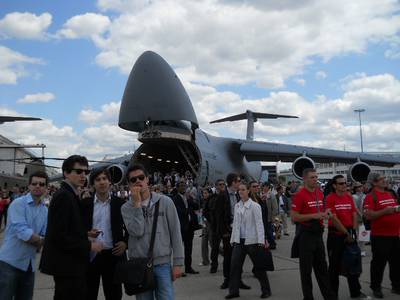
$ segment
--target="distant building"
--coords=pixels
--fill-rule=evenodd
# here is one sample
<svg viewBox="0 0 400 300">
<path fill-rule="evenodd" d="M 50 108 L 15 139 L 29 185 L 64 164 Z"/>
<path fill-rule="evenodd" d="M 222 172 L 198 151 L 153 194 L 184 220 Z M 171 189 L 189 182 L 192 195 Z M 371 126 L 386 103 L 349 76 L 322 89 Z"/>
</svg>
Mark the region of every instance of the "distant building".
<svg viewBox="0 0 400 300">
<path fill-rule="evenodd" d="M 25 148 L 19 148 L 20 145 L 1 135 L 0 136 L 0 187 L 3 189 L 9 190 L 16 186 L 22 187 L 27 186 L 29 175 L 34 172 L 40 170 L 45 171 L 45 167 L 42 160 L 39 158 L 32 152 Z"/>
</svg>

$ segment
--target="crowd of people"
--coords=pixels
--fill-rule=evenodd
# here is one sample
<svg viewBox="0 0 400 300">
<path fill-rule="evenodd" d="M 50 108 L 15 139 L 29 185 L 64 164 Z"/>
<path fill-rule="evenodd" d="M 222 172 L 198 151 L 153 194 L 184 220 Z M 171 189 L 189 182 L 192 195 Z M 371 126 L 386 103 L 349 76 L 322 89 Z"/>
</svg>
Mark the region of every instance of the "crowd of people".
<svg viewBox="0 0 400 300">
<path fill-rule="evenodd" d="M 400 294 L 400 224 L 399 201 L 395 186 L 389 187 L 384 177 L 371 172 L 366 183 L 355 182 L 351 186 L 342 175 L 335 176 L 326 184 L 319 183 L 316 169 L 304 169 L 302 183 L 293 181 L 285 185 L 267 182 L 247 181 L 235 172 L 203 187 L 197 187 L 191 172 L 150 173 L 141 164 L 128 165 L 125 176 L 126 185 L 113 185 L 107 167 L 90 170 L 85 156 L 73 155 L 65 160 L 62 166 L 64 178 L 59 188 L 49 187 L 48 176 L 42 172 L 32 173 L 26 190 L 15 188 L 11 194 L 3 191 L 0 203 L 0 217 L 7 218 L 4 239 L 0 249 L 0 300 L 32 299 L 36 266 L 36 254 L 41 251 L 40 272 L 53 276 L 55 286 L 54 299 L 97 299 L 101 279 L 106 300 L 121 299 L 124 286 L 126 294 L 135 294 L 138 300 L 157 299 L 164 300 L 174 299 L 174 281 L 181 276 L 195 276 L 199 273 L 193 265 L 192 255 L 195 232 L 201 231 L 201 265 L 209 267 L 209 273 L 215 273 L 222 267 L 221 289 L 227 289 L 226 299 L 240 297 L 240 290 L 251 289 L 241 278 L 245 258 L 248 254 L 253 266 L 252 272 L 260 283 L 261 299 L 273 295 L 267 272 L 273 269 L 272 251 L 277 248 L 279 238 L 292 234 L 293 242 L 291 256 L 298 259 L 303 299 L 314 300 L 311 276 L 313 270 L 324 299 L 338 299 L 339 275 L 346 275 L 351 298 L 370 299 L 361 290 L 359 279 L 361 272 L 361 256 L 365 254 L 366 243 L 357 242 L 361 227 L 370 229 L 372 257 L 371 266 L 371 288 L 375 298 L 384 298 L 381 286 L 385 267 L 388 262 L 393 294 Z M 289 231 L 290 221 L 296 225 L 295 234 Z M 326 246 L 323 237 L 324 227 L 328 229 Z M 131 271 L 131 276 L 126 276 L 126 270 Z M 222 255 L 222 266 L 218 261 Z"/>
</svg>

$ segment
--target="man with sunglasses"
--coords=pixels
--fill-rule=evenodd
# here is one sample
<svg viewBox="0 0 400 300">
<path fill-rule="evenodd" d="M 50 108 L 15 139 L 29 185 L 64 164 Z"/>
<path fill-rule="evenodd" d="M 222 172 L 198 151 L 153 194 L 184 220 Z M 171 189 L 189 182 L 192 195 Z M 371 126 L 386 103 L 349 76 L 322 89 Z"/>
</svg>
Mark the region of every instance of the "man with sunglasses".
<svg viewBox="0 0 400 300">
<path fill-rule="evenodd" d="M 62 167 L 62 171 L 65 179 L 61 184 L 60 189 L 55 193 L 49 206 L 48 223 L 40 266 L 42 272 L 53 276 L 55 284 L 54 300 L 67 299 L 81 300 L 86 299 L 87 288 L 86 281 L 86 275 L 91 251 L 97 253 L 103 250 L 103 243 L 96 241 L 90 242 L 88 238 L 88 233 L 86 229 L 82 215 L 82 203 L 79 197 L 78 187 L 83 187 L 86 181 L 86 176 L 89 174 L 87 157 L 77 155 L 73 155 L 64 160 Z"/>
<path fill-rule="evenodd" d="M 47 224 L 47 208 L 42 201 L 47 189 L 48 177 L 45 172 L 39 171 L 32 174 L 29 178 L 29 193 L 14 200 L 11 204 L 8 211 L 9 217 L 6 228 L 4 240 L 0 250 L 0 300 L 10 300 L 15 299 L 26 300 L 33 299 L 34 277 L 36 266 L 35 260 L 36 254 L 42 247 Z"/>
<path fill-rule="evenodd" d="M 386 178 L 378 173 L 370 173 L 368 176 L 368 181 L 372 186 L 372 191 L 366 197 L 364 203 L 364 216 L 371 221 L 371 241 L 372 257 L 370 269 L 371 281 L 370 287 L 373 291 L 374 298 L 383 298 L 381 287 L 385 267 L 387 262 L 389 263 L 389 275 L 392 286 L 392 293 L 400 295 L 400 211 L 397 201 L 392 193 L 386 191 L 387 185 Z"/>
<path fill-rule="evenodd" d="M 329 226 L 327 245 L 329 261 L 329 275 L 332 289 L 338 296 L 340 267 L 343 254 L 347 243 L 353 243 L 358 223 L 357 210 L 352 197 L 347 191 L 347 183 L 345 177 L 342 175 L 335 175 L 332 179 L 333 192 L 328 195 L 326 199 L 327 207 L 330 211 L 331 217 L 328 224 L 328 228 Z M 362 299 L 371 299 L 361 292 L 361 286 L 359 282 L 359 275 L 348 274 L 347 279 L 351 298 Z"/>
<path fill-rule="evenodd" d="M 126 252 L 128 240 L 128 235 L 123 222 L 121 212 L 121 206 L 126 202 L 118 197 L 111 195 L 111 175 L 105 166 L 91 170 L 89 181 L 90 185 L 95 191 L 94 196 L 82 199 L 83 205 L 83 214 L 86 228 L 90 238 L 103 242 L 104 248 L 99 254 L 92 254 L 87 277 L 88 289 L 88 300 L 96 300 L 98 296 L 99 285 L 101 277 L 104 294 L 106 300 L 120 300 L 122 297 L 122 288 L 121 284 L 114 284 L 114 271 L 118 262 L 126 260 Z"/>
<path fill-rule="evenodd" d="M 146 257 L 150 246 L 150 242 L 155 206 L 159 201 L 159 212 L 153 252 L 153 257 L 154 273 L 156 284 L 155 290 L 149 291 L 136 295 L 136 300 L 151 300 L 155 299 L 170 300 L 174 300 L 174 294 L 173 281 L 182 276 L 182 267 L 184 263 L 184 252 L 179 221 L 177 211 L 173 202 L 168 196 L 156 193 L 150 191 L 149 184 L 148 171 L 141 165 L 137 164 L 133 164 L 128 166 L 126 173 L 126 180 L 128 181 L 131 194 L 130 199 L 121 207 L 121 211 L 123 219 L 129 234 L 128 251 L 129 258 Z"/>
</svg>

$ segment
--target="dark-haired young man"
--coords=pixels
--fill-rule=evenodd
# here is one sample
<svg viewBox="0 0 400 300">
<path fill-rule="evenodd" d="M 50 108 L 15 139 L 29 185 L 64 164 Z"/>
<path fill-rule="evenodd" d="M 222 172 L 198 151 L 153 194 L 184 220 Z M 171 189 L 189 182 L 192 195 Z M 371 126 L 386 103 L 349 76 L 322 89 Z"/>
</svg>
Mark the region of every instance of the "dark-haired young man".
<svg viewBox="0 0 400 300">
<path fill-rule="evenodd" d="M 60 188 L 54 195 L 49 207 L 48 220 L 48 224 L 40 266 L 40 270 L 46 274 L 53 275 L 55 286 L 54 300 L 67 299 L 72 299 L 81 300 L 86 299 L 87 286 L 86 283 L 86 276 L 89 260 L 90 252 L 100 252 L 103 248 L 103 243 L 96 241 L 90 242 L 81 212 L 82 204 L 79 197 L 78 188 L 83 187 L 86 181 L 86 177 L 89 173 L 88 166 L 88 162 L 85 157 L 77 155 L 72 155 L 63 162 L 62 169 L 63 175 L 65 179 L 61 184 Z"/>
<path fill-rule="evenodd" d="M 46 192 L 48 181 L 46 173 L 40 171 L 32 174 L 29 179 L 29 193 L 14 200 L 9 207 L 9 219 L 6 227 L 4 240 L 0 250 L 0 300 L 7 300 L 17 299 L 24 300 L 28 300 L 33 298 L 34 276 L 36 267 L 35 258 L 37 252 L 42 246 L 47 224 L 47 208 L 43 203 L 42 198 Z"/>
<path fill-rule="evenodd" d="M 298 239 L 299 243 L 299 261 L 302 289 L 305 300 L 313 300 L 312 281 L 311 275 L 313 269 L 324 300 L 335 300 L 336 296 L 332 290 L 330 284 L 323 240 L 323 221 L 327 216 L 324 206 L 323 198 L 323 194 L 318 187 L 318 177 L 315 169 L 304 169 L 303 174 L 304 188 L 295 194 L 292 206 L 291 216 L 293 221 L 299 223 L 299 235 Z"/>
<path fill-rule="evenodd" d="M 146 169 L 141 165 L 137 164 L 129 165 L 126 174 L 126 178 L 128 182 L 131 193 L 130 199 L 122 206 L 121 211 L 123 219 L 129 234 L 128 257 L 133 258 L 146 257 L 150 246 L 150 241 L 155 207 L 159 202 L 159 213 L 157 223 L 157 230 L 154 244 L 153 257 L 154 273 L 156 284 L 156 289 L 136 295 L 136 300 L 149 300 L 158 299 L 173 300 L 174 296 L 173 281 L 182 275 L 182 267 L 184 263 L 184 253 L 178 215 L 173 201 L 167 196 L 158 193 L 150 192 L 148 173 Z"/>
<path fill-rule="evenodd" d="M 128 240 L 128 235 L 123 223 L 121 212 L 121 206 L 126 202 L 120 198 L 111 195 L 110 189 L 111 185 L 111 179 L 109 171 L 105 168 L 99 168 L 91 171 L 89 179 L 90 186 L 94 187 L 95 193 L 93 197 L 86 198 L 82 199 L 83 205 L 83 213 L 86 229 L 89 233 L 89 237 L 103 243 L 104 248 L 100 253 L 92 255 L 87 277 L 88 289 L 87 300 L 97 300 L 101 276 L 103 289 L 106 300 L 117 300 L 122 298 L 122 288 L 121 284 L 114 284 L 114 272 L 116 264 L 122 260 L 126 260 L 126 252 Z"/>
</svg>

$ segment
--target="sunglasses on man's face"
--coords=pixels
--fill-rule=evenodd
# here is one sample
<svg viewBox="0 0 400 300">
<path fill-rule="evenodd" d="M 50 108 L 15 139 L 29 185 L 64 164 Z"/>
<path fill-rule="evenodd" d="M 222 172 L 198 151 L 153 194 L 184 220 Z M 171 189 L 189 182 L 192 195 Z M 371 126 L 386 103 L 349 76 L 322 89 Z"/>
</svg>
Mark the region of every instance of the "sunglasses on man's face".
<svg viewBox="0 0 400 300">
<path fill-rule="evenodd" d="M 88 175 L 90 172 L 90 170 L 86 169 L 72 169 L 72 171 L 73 171 L 78 175 L 82 175 L 80 174 L 85 173 L 85 175 Z"/>
<path fill-rule="evenodd" d="M 31 185 L 34 186 L 38 186 L 38 184 L 41 188 L 42 187 L 46 186 L 46 183 L 40 182 L 41 183 L 37 182 L 32 182 Z"/>
<path fill-rule="evenodd" d="M 133 184 L 136 183 L 137 180 L 143 181 L 145 179 L 145 175 L 140 175 L 136 176 L 133 176 L 129 178 L 129 182 Z"/>
<path fill-rule="evenodd" d="M 345 185 L 348 183 L 346 182 L 337 182 L 336 185 Z"/>
</svg>

